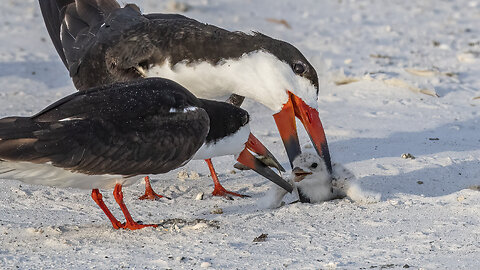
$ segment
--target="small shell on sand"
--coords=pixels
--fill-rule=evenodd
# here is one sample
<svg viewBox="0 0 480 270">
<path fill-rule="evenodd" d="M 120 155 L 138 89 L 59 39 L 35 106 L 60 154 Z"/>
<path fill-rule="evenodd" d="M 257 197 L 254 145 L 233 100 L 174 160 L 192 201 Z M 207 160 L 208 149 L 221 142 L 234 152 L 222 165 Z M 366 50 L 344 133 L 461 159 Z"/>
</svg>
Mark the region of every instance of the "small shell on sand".
<svg viewBox="0 0 480 270">
<path fill-rule="evenodd" d="M 209 212 L 212 214 L 223 214 L 223 209 L 216 206 Z"/>
<path fill-rule="evenodd" d="M 201 192 L 197 194 L 195 198 L 195 200 L 203 200 L 204 196 L 204 194 L 205 193 Z"/>
<path fill-rule="evenodd" d="M 186 170 L 182 170 L 177 173 L 177 178 L 181 180 L 191 179 L 192 180 L 196 180 L 200 179 L 200 174 L 198 172 L 194 171 L 190 171 L 190 173 L 189 174 Z"/>
<path fill-rule="evenodd" d="M 177 178 L 181 180 L 184 180 L 188 178 L 188 172 L 184 170 L 182 170 L 177 173 Z"/>
</svg>

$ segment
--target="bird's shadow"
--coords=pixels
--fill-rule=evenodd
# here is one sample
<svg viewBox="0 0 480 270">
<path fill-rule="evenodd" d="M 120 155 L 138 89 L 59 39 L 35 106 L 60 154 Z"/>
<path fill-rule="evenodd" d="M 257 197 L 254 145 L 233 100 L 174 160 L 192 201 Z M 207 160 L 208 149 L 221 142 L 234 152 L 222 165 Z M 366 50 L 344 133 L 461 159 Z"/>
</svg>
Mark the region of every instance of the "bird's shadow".
<svg viewBox="0 0 480 270">
<path fill-rule="evenodd" d="M 383 200 L 396 197 L 401 193 L 432 197 L 444 196 L 480 184 L 480 157 L 474 154 L 464 153 L 460 159 L 456 157 L 455 152 L 468 152 L 480 149 L 480 134 L 477 129 L 480 120 L 475 118 L 465 121 L 456 121 L 431 129 L 409 132 L 396 132 L 385 138 L 357 138 L 336 141 L 330 144 L 331 153 L 334 154 L 334 161 L 342 163 L 348 163 L 354 167 L 356 162 L 365 161 L 365 155 L 378 160 L 377 168 L 385 173 L 371 174 L 360 179 L 362 186 L 366 189 L 381 193 Z M 417 170 L 402 172 L 409 165 L 401 164 L 398 169 L 389 160 L 386 164 L 382 164 L 382 158 L 398 158 L 398 163 L 411 162 L 412 167 L 424 167 Z M 411 153 L 417 159 L 401 159 L 403 153 Z M 387 170 L 397 170 L 393 174 Z M 369 151 L 368 155 L 365 151 Z"/>
<path fill-rule="evenodd" d="M 373 175 L 365 177 L 362 181 L 366 189 L 381 193 L 384 200 L 398 197 L 399 194 L 409 194 L 427 197 L 438 197 L 451 194 L 456 192 L 480 184 L 480 161 L 472 161 L 456 163 L 446 166 L 438 166 L 425 168 L 406 173 L 402 173 L 395 175 Z"/>
</svg>

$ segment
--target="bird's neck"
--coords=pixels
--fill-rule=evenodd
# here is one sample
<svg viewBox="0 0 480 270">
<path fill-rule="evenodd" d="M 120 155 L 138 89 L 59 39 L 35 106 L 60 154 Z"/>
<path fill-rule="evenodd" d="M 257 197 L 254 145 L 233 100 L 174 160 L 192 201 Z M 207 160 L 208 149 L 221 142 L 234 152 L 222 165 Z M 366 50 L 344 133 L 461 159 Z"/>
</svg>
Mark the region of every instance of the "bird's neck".
<svg viewBox="0 0 480 270">
<path fill-rule="evenodd" d="M 288 65 L 280 61 L 274 56 L 261 50 L 244 55 L 237 59 L 228 59 L 215 64 L 204 61 L 199 61 L 190 63 L 184 62 L 180 62 L 173 65 L 167 60 L 162 64 L 151 67 L 147 72 L 147 77 L 163 77 L 176 81 L 200 98 L 223 100 L 232 93 L 252 99 L 264 105 L 274 111 L 279 111 L 282 105 L 287 102 L 288 96 L 286 91 L 288 86 L 293 84 L 289 77 L 290 71 Z"/>
</svg>

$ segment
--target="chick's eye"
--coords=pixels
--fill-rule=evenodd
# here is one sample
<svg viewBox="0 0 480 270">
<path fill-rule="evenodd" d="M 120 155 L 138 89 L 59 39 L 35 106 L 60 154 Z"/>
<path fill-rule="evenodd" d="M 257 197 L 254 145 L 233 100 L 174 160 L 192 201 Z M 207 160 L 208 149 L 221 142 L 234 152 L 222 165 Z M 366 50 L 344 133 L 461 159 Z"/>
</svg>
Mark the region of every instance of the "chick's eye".
<svg viewBox="0 0 480 270">
<path fill-rule="evenodd" d="M 311 166 L 313 168 L 317 168 L 318 166 L 318 164 L 316 163 L 312 163 Z"/>
<path fill-rule="evenodd" d="M 302 63 L 297 63 L 293 64 L 293 70 L 296 74 L 300 75 L 304 73 L 305 73 L 306 69 L 306 66 Z"/>
</svg>

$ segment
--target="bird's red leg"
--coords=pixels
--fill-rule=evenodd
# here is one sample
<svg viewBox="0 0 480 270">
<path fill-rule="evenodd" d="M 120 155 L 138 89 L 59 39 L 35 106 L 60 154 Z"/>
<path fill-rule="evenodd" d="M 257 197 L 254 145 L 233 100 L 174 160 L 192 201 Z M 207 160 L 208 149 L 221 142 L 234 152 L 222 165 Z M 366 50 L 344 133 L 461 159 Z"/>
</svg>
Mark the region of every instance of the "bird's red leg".
<svg viewBox="0 0 480 270">
<path fill-rule="evenodd" d="M 113 194 L 115 199 L 117 203 L 120 207 L 125 217 L 126 221 L 126 223 L 121 228 L 133 230 L 140 229 L 141 229 L 145 227 L 156 227 L 159 225 L 151 224 L 139 224 L 133 220 L 125 204 L 124 203 L 123 198 L 122 185 L 117 183 L 114 189 Z"/>
<path fill-rule="evenodd" d="M 141 200 L 154 200 L 162 198 L 165 198 L 170 199 L 169 197 L 163 196 L 158 194 L 154 192 L 151 186 L 151 184 L 148 176 L 147 175 L 144 179 L 145 183 L 145 194 L 138 198 Z"/>
<path fill-rule="evenodd" d="M 212 193 L 213 196 L 227 196 L 229 195 L 241 197 L 249 197 L 248 195 L 244 195 L 232 192 L 227 190 L 221 185 L 219 181 L 211 160 L 212 159 L 205 159 L 208 165 L 212 178 L 214 182 L 214 190 Z"/>
<path fill-rule="evenodd" d="M 113 215 L 104 203 L 102 197 L 103 197 L 101 193 L 100 193 L 98 189 L 92 189 L 92 193 L 91 195 L 93 199 L 97 204 L 104 212 L 111 222 L 114 228 L 114 229 L 118 229 L 123 227 L 123 226 Z"/>
</svg>

